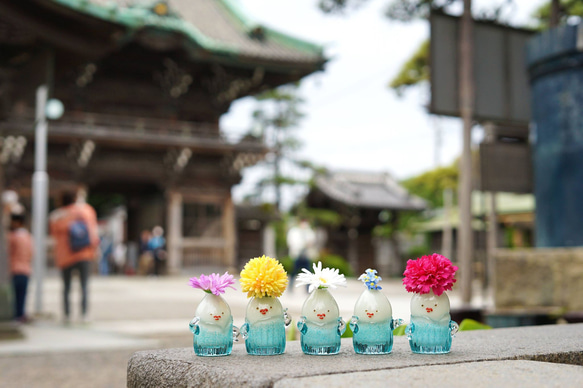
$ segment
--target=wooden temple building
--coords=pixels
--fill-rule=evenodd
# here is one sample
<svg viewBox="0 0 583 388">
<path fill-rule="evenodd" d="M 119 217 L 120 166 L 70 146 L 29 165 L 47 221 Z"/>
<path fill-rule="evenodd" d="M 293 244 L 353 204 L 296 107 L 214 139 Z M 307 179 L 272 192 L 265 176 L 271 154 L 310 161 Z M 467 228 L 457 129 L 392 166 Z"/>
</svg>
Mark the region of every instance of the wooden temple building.
<svg viewBox="0 0 583 388">
<path fill-rule="evenodd" d="M 425 201 L 412 195 L 387 173 L 336 171 L 316 176 L 314 186 L 308 194 L 305 201 L 310 208 L 331 210 L 337 212 L 342 220 L 339 226 L 327 227 L 326 233 L 327 237 L 324 247 L 327 252 L 347 258 L 355 274 L 363 273 L 367 268 L 377 268 L 382 275 L 401 275 L 402 269 L 399 260 L 399 245 L 395 235 L 392 240 L 377 238 L 373 235 L 373 229 L 378 225 L 389 223 L 396 225 L 400 213 L 406 211 L 423 211 L 427 206 Z"/>
<path fill-rule="evenodd" d="M 25 204 L 30 203 L 32 175 L 34 171 L 34 128 L 35 92 L 40 85 L 48 85 L 51 98 L 59 99 L 65 106 L 64 116 L 49 123 L 47 172 L 50 178 L 50 209 L 58 205 L 59 194 L 64 190 L 81 187 L 88 191 L 88 201 L 96 206 L 109 202 L 122 202 L 127 208 L 126 240 L 137 241 L 141 230 L 157 225 L 165 226 L 170 270 L 211 260 L 215 264 L 234 265 L 236 258 L 236 217 L 230 188 L 241 180 L 241 169 L 262 159 L 267 151 L 262 139 L 251 136 L 233 138 L 220 129 L 219 120 L 234 100 L 291 82 L 322 69 L 325 61 L 321 47 L 283 34 L 256 23 L 245 15 L 233 0 L 40 0 L 20 1 L 0 0 L 0 136 L 3 140 L 0 158 L 4 166 L 6 186 L 17 191 Z"/>
</svg>

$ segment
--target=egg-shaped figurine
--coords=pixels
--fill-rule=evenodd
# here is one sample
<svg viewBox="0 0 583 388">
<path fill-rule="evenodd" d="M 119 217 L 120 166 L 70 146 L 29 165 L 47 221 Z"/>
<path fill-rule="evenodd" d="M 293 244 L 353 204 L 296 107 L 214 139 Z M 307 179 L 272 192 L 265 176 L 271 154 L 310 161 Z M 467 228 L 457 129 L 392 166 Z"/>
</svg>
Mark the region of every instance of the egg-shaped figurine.
<svg viewBox="0 0 583 388">
<path fill-rule="evenodd" d="M 302 315 L 297 325 L 301 335 L 301 345 L 303 353 L 313 355 L 330 355 L 339 353 L 341 342 L 341 336 L 345 330 L 345 323 L 340 316 L 337 302 L 329 292 L 328 287 L 345 286 L 346 282 L 344 276 L 338 273 L 338 269 L 322 268 L 321 262 L 313 265 L 314 274 L 304 269 L 304 273 L 298 275 L 296 287 L 308 284 L 310 294 L 304 303 L 302 309 Z"/>
<path fill-rule="evenodd" d="M 424 256 L 416 260 L 408 260 L 404 283 L 409 292 L 414 292 L 411 301 L 411 320 L 406 329 L 406 333 L 411 349 L 414 353 L 431 354 L 441 354 L 450 352 L 453 337 L 459 328 L 456 322 L 452 321 L 450 317 L 450 302 L 445 290 L 451 290 L 455 281 L 454 277 L 457 267 L 452 265 L 448 259 L 438 254 L 434 254 L 430 256 Z"/>
<path fill-rule="evenodd" d="M 232 352 L 233 341 L 238 337 L 238 330 L 233 324 L 233 319 L 230 308 L 220 294 L 224 293 L 226 287 L 235 288 L 231 285 L 235 282 L 231 274 L 225 273 L 224 275 L 212 274 L 208 276 L 203 274 L 198 278 L 194 277 L 189 280 L 192 287 L 204 290 L 206 294 L 199 304 L 195 312 L 195 317 L 190 321 L 189 325 L 190 329 L 193 334 L 193 345 L 194 351 L 197 356 L 223 356 L 228 355 Z"/>
<path fill-rule="evenodd" d="M 354 310 L 354 314 L 350 322 L 350 326 L 353 332 L 353 343 L 354 351 L 359 354 L 387 354 L 392 351 L 393 343 L 393 329 L 404 322 L 400 319 L 393 320 L 392 315 L 392 307 L 387 297 L 380 291 L 381 287 L 377 284 L 381 279 L 374 269 L 368 269 L 359 278 L 367 287 L 360 296 L 355 304 Z"/>
<path fill-rule="evenodd" d="M 247 353 L 253 355 L 274 355 L 281 354 L 285 351 L 286 343 L 286 337 L 285 328 L 290 324 L 291 320 L 282 306 L 278 298 L 285 291 L 288 281 L 287 274 L 282 265 L 274 258 L 263 256 L 250 260 L 245 266 L 241 273 L 241 279 L 242 291 L 247 292 L 248 297 L 252 297 L 247 306 L 245 322 L 241 328 L 241 333 L 245 341 Z"/>
</svg>

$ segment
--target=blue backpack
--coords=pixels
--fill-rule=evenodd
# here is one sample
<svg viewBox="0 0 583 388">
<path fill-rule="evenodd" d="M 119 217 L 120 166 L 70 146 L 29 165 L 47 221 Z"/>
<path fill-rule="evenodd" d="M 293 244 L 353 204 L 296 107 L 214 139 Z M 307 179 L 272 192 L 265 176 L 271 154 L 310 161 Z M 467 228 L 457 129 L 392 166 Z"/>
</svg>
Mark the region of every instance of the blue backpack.
<svg viewBox="0 0 583 388">
<path fill-rule="evenodd" d="M 72 252 L 77 252 L 91 245 L 89 229 L 84 220 L 78 219 L 70 224 L 68 231 L 69 237 L 69 245 Z"/>
</svg>

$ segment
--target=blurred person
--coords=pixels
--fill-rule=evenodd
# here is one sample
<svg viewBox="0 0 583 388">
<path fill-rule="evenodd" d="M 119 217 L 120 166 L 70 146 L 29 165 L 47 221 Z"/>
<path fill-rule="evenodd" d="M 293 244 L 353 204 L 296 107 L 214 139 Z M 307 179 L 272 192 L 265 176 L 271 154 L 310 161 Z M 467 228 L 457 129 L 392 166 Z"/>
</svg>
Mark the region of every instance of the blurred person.
<svg viewBox="0 0 583 388">
<path fill-rule="evenodd" d="M 140 235 L 139 252 L 138 274 L 143 275 L 148 275 L 152 271 L 153 261 L 154 260 L 153 255 L 149 248 L 149 242 L 152 237 L 152 233 L 148 230 L 143 230 Z"/>
<path fill-rule="evenodd" d="M 8 236 L 10 271 L 12 277 L 13 291 L 14 289 L 15 319 L 23 324 L 29 321 L 25 313 L 25 306 L 28 283 L 31 272 L 31 265 L 33 253 L 33 245 L 32 238 L 29 232 L 25 227 L 25 216 L 23 211 L 19 213 L 12 213 L 10 219 L 10 232 Z"/>
<path fill-rule="evenodd" d="M 74 192 L 65 192 L 62 197 L 62 207 L 53 211 L 50 216 L 50 230 L 55 242 L 55 257 L 57 266 L 61 269 L 63 282 L 63 296 L 64 320 L 66 324 L 71 323 L 69 297 L 73 272 L 78 272 L 80 280 L 82 293 L 81 304 L 82 323 L 88 322 L 88 285 L 91 263 L 96 257 L 99 241 L 96 212 L 92 207 L 83 201 L 76 201 L 76 196 Z"/>
<path fill-rule="evenodd" d="M 299 223 L 288 231 L 287 238 L 287 243 L 290 256 L 294 262 L 294 269 L 290 279 L 290 285 L 288 289 L 292 291 L 295 278 L 301 271 L 304 268 L 309 269 L 312 257 L 312 252 L 316 242 L 316 236 L 309 223 L 306 218 L 302 218 Z"/>
<path fill-rule="evenodd" d="M 154 275 L 158 276 L 162 274 L 164 265 L 166 258 L 165 244 L 166 244 L 164 236 L 163 238 L 164 231 L 161 226 L 155 226 L 152 231 L 152 236 L 148 242 L 148 248 L 152 253 L 154 260 Z"/>
</svg>

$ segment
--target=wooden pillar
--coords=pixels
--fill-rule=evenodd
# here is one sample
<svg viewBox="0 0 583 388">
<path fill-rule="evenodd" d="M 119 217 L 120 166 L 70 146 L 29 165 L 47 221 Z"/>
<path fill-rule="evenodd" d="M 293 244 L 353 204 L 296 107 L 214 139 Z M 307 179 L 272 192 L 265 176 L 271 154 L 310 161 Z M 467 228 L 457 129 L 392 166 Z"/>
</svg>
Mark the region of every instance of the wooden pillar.
<svg viewBox="0 0 583 388">
<path fill-rule="evenodd" d="M 495 290 L 494 291 L 495 284 L 496 264 L 495 253 L 498 246 L 498 228 L 497 213 L 496 192 L 489 192 L 489 198 L 490 202 L 489 206 L 488 223 L 487 246 L 487 284 L 493 300 L 494 300 Z"/>
<path fill-rule="evenodd" d="M 182 266 L 182 234 L 183 224 L 182 215 L 183 201 L 181 193 L 174 191 L 169 191 L 167 194 L 167 250 L 168 254 L 167 261 L 168 265 L 167 269 L 169 274 L 177 274 Z"/>
<path fill-rule="evenodd" d="M 230 193 L 226 198 L 223 206 L 222 223 L 223 237 L 225 242 L 224 255 L 224 263 L 229 269 L 234 271 L 237 267 L 236 262 L 236 254 L 235 250 L 236 244 L 236 229 L 235 207 Z"/>
</svg>

